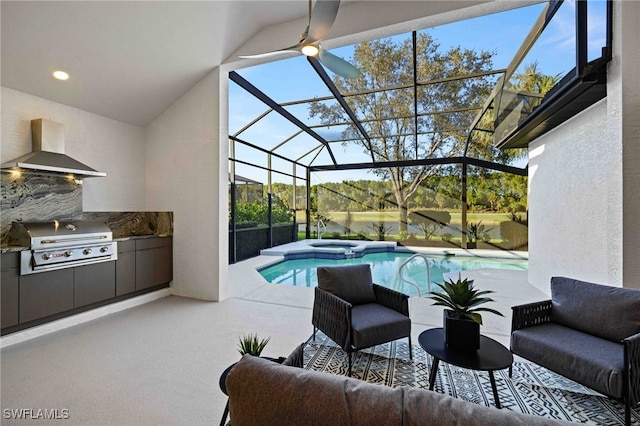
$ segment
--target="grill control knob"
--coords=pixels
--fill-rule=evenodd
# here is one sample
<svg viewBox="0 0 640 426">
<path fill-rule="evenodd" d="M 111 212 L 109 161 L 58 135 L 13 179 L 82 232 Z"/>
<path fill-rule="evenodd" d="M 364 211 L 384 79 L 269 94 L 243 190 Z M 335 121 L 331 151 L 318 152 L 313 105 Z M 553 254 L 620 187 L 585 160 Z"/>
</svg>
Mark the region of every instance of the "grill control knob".
<svg viewBox="0 0 640 426">
<path fill-rule="evenodd" d="M 104 253 L 108 252 L 109 248 L 109 247 L 104 246 L 106 247 L 101 247 L 100 250 L 101 253 Z"/>
<path fill-rule="evenodd" d="M 53 257 L 50 253 L 46 253 L 41 257 L 45 260 L 49 260 Z"/>
<path fill-rule="evenodd" d="M 88 255 L 92 253 L 92 249 L 91 248 L 87 248 L 83 250 L 83 254 Z"/>
<path fill-rule="evenodd" d="M 67 251 L 65 251 L 64 254 L 65 257 L 72 257 L 73 255 L 73 251 L 69 250 Z"/>
</svg>

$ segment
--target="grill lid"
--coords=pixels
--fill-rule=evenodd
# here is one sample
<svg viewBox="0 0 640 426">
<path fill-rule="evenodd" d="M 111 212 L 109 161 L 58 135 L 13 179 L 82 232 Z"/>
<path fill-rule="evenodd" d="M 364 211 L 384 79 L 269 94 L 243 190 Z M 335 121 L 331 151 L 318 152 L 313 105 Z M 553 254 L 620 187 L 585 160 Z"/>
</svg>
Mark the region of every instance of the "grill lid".
<svg viewBox="0 0 640 426">
<path fill-rule="evenodd" d="M 54 220 L 50 221 L 22 222 L 13 222 L 12 227 L 9 233 L 9 244 L 32 248 L 33 249 L 74 245 L 104 242 L 110 242 L 112 239 L 112 232 L 105 223 L 97 221 L 65 221 Z"/>
</svg>

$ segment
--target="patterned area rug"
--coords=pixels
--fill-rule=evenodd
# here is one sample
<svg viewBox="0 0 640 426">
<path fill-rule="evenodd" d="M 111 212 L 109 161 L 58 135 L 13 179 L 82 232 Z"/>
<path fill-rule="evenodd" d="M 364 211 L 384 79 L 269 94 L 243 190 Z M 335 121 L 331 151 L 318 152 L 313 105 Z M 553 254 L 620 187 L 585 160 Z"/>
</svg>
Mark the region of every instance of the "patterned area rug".
<svg viewBox="0 0 640 426">
<path fill-rule="evenodd" d="M 622 403 L 604 396 L 535 364 L 516 356 L 513 366 L 513 377 L 509 379 L 508 370 L 494 371 L 500 401 L 503 409 L 579 423 L 598 425 L 618 425 L 624 423 L 624 407 Z M 428 389 L 428 380 L 432 359 L 419 345 L 413 345 L 413 361 L 410 361 L 407 341 L 397 341 L 354 353 L 353 377 L 372 383 L 390 386 L 409 386 Z M 434 390 L 461 399 L 482 405 L 495 407 L 488 373 L 464 369 L 440 362 Z M 311 339 L 305 348 L 303 368 L 347 376 L 348 364 L 346 353 L 327 337 L 318 332 L 315 342 Z M 632 410 L 632 424 L 640 424 L 640 414 L 636 405 L 636 410 Z"/>
</svg>

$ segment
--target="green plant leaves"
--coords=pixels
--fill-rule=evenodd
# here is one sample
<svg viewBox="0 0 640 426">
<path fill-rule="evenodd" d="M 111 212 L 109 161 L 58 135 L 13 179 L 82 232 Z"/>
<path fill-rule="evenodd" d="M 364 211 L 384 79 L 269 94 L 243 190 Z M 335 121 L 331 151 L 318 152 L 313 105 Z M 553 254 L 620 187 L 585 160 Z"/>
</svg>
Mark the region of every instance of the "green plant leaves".
<svg viewBox="0 0 640 426">
<path fill-rule="evenodd" d="M 270 341 L 270 337 L 259 339 L 257 334 L 250 334 L 239 337 L 238 351 L 241 355 L 248 354 L 255 356 L 259 356 L 266 345 Z"/>
<path fill-rule="evenodd" d="M 482 326 L 482 315 L 478 312 L 489 312 L 501 316 L 505 315 L 493 309 L 478 306 L 495 300 L 488 297 L 480 297 L 487 294 L 494 293 L 494 291 L 488 290 L 479 291 L 474 288 L 474 281 L 466 278 L 462 279 L 460 275 L 457 281 L 450 280 L 443 283 L 435 283 L 443 292 L 434 292 L 428 297 L 434 301 L 433 305 L 440 306 L 444 306 L 454 311 L 458 317 L 471 319 Z"/>
</svg>

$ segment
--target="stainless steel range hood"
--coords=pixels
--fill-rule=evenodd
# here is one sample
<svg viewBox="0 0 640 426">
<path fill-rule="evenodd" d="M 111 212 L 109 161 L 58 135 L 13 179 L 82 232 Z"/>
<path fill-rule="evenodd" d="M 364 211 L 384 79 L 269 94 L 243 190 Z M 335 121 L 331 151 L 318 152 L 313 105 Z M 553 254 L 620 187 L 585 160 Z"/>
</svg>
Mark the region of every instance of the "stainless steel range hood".
<svg viewBox="0 0 640 426">
<path fill-rule="evenodd" d="M 77 177 L 89 177 L 106 176 L 106 173 L 98 171 L 66 155 L 64 151 L 65 140 L 64 137 L 64 124 L 44 119 L 36 119 L 31 121 L 32 135 L 32 152 L 14 159 L 1 165 L 0 168 L 4 170 L 17 168 L 43 172 L 66 174 L 72 174 Z"/>
</svg>

